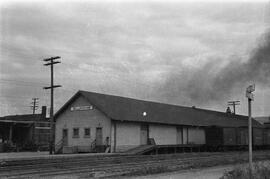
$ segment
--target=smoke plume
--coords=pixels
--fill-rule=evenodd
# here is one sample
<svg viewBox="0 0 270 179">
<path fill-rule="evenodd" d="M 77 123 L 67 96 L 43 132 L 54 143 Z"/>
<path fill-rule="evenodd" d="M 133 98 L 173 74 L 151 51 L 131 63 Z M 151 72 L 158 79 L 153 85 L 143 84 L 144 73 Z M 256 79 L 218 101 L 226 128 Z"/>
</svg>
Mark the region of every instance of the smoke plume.
<svg viewBox="0 0 270 179">
<path fill-rule="evenodd" d="M 215 59 L 214 61 L 210 60 L 200 70 L 192 71 L 193 72 L 187 71 L 184 76 L 182 74 L 181 79 L 186 78 L 187 82 L 183 84 L 182 83 L 178 83 L 175 81 L 181 81 L 180 77 L 174 74 L 169 77 L 165 85 L 170 93 L 166 96 L 168 101 L 179 99 L 179 95 L 181 97 L 185 97 L 189 99 L 191 103 L 200 104 L 211 101 L 216 101 L 224 99 L 234 88 L 238 88 L 240 87 L 244 89 L 250 84 L 255 83 L 256 85 L 269 86 L 270 80 L 270 31 L 263 36 L 263 37 L 257 48 L 252 51 L 248 60 L 244 60 L 239 57 L 232 57 L 236 59 L 230 61 L 230 63 L 217 72 L 214 70 L 219 67 L 219 63 Z"/>
</svg>

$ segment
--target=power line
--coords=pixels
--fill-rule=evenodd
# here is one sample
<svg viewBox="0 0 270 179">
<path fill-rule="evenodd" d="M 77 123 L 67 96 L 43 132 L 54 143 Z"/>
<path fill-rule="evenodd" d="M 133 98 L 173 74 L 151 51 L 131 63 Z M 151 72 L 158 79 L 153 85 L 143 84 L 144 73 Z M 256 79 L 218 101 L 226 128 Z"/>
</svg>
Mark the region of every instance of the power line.
<svg viewBox="0 0 270 179">
<path fill-rule="evenodd" d="M 17 98 L 22 99 L 28 99 L 31 97 L 27 96 L 16 96 L 4 95 L 0 95 L 0 98 L 10 98 L 19 99 Z"/>
<path fill-rule="evenodd" d="M 22 81 L 14 80 L 6 80 L 2 82 L 1 83 L 2 78 L 1 80 L 0 78 L 0 83 L 7 84 L 22 86 L 31 87 L 38 87 L 42 88 L 44 87 L 39 85 L 41 84 L 46 85 L 45 83 L 33 82 Z M 70 92 L 72 92 L 76 91 L 77 89 L 72 89 L 71 87 L 71 90 L 66 89 L 60 89 L 62 90 Z M 19 84 L 22 83 L 32 83 L 33 85 L 27 84 Z M 33 84 L 38 84 L 36 85 Z M 75 91 L 71 91 L 73 90 L 74 90 Z M 27 98 L 29 98 L 28 96 Z M 5 82 L 6 81 L 8 82 Z"/>
<path fill-rule="evenodd" d="M 20 86 L 33 87 L 38 87 L 42 88 L 42 86 L 34 85 L 26 84 L 12 83 L 8 82 L 5 82 L 1 81 L 3 82 L 0 81 L 1 84 L 5 84 L 14 85 Z"/>
<path fill-rule="evenodd" d="M 13 106 L 20 107 L 29 108 L 29 106 L 25 105 L 11 104 L 0 104 L 0 106 L 4 106 L 8 107 L 9 106 Z"/>
<path fill-rule="evenodd" d="M 36 82 L 32 82 L 26 81 L 16 80 L 4 79 L 0 79 L 0 81 L 9 82 L 22 83 L 26 83 L 35 84 L 39 84 L 43 85 L 46 83 Z"/>
</svg>

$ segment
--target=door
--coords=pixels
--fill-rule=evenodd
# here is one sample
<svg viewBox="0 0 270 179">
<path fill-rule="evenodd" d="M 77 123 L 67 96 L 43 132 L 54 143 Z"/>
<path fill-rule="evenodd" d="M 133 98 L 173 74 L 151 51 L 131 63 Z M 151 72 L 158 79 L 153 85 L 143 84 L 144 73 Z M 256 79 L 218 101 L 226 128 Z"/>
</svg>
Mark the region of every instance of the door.
<svg viewBox="0 0 270 179">
<path fill-rule="evenodd" d="M 182 144 L 188 144 L 188 136 L 189 138 L 188 133 L 188 127 L 183 127 L 182 130 L 182 140 L 183 138 Z"/>
<path fill-rule="evenodd" d="M 103 138 L 102 133 L 102 129 L 103 128 L 99 127 L 97 128 L 96 129 L 96 145 L 98 146 L 103 145 Z"/>
<path fill-rule="evenodd" d="M 181 127 L 177 127 L 177 144 L 183 144 L 183 128 Z"/>
<path fill-rule="evenodd" d="M 140 141 L 141 145 L 146 145 L 149 143 L 147 143 L 149 136 L 149 129 L 148 125 L 143 124 L 141 125 L 140 136 Z"/>
<path fill-rule="evenodd" d="M 63 146 L 68 146 L 68 129 L 63 129 L 62 134 L 62 138 Z"/>
</svg>

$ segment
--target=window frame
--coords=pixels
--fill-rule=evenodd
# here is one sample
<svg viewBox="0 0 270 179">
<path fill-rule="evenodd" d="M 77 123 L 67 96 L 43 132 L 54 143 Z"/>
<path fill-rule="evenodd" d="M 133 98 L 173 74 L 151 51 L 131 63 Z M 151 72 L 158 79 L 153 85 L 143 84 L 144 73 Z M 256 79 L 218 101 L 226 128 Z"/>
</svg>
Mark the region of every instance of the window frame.
<svg viewBox="0 0 270 179">
<path fill-rule="evenodd" d="M 91 128 L 90 127 L 86 127 L 85 129 L 84 127 L 84 138 L 91 138 Z M 89 135 L 86 135 L 86 130 L 89 130 Z"/>
<path fill-rule="evenodd" d="M 79 138 L 80 136 L 79 132 L 79 128 L 77 127 L 73 128 L 73 130 L 72 137 L 75 138 Z M 75 130 L 78 130 L 78 135 L 75 135 Z"/>
</svg>

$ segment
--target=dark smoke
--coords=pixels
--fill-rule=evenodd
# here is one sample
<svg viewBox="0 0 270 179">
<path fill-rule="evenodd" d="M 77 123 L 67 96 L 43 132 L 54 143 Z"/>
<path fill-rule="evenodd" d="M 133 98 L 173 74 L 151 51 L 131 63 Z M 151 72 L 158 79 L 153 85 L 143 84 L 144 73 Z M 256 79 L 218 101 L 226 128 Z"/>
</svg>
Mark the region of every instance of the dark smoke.
<svg viewBox="0 0 270 179">
<path fill-rule="evenodd" d="M 215 61 L 208 60 L 211 61 L 205 65 L 199 70 L 195 72 L 186 71 L 184 76 L 178 76 L 174 74 L 169 77 L 166 83 L 164 88 L 168 88 L 166 90 L 171 92 L 166 95 L 168 101 L 173 101 L 178 100 L 177 104 L 182 101 L 178 98 L 185 97 L 189 98 L 191 103 L 198 105 L 211 101 L 224 100 L 227 95 L 235 88 L 239 88 L 240 87 L 244 89 L 250 84 L 254 83 L 257 85 L 270 86 L 270 32 L 264 35 L 260 43 L 257 48 L 253 50 L 250 54 L 250 58 L 245 62 L 240 58 L 233 57 L 235 60 L 230 60 L 231 62 L 217 73 L 214 73 L 213 70 L 220 65 Z M 187 83 L 177 83 L 177 81 L 186 80 L 187 78 Z"/>
<path fill-rule="evenodd" d="M 263 41 L 252 53 L 250 58 L 249 59 L 246 63 L 242 63 L 238 61 L 236 61 L 231 64 L 222 70 L 222 71 L 219 78 L 216 78 L 213 85 L 217 87 L 219 90 L 219 87 L 224 87 L 224 82 L 225 84 L 227 83 L 231 85 L 229 86 L 233 86 L 237 83 L 243 83 L 251 81 L 257 83 L 265 83 L 269 82 L 270 68 L 270 33 L 269 33 L 264 36 Z"/>
</svg>

